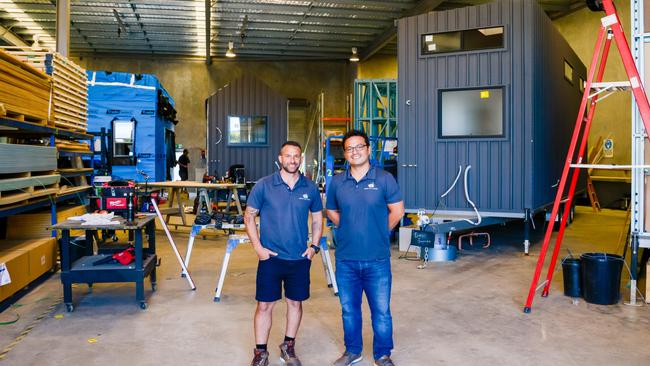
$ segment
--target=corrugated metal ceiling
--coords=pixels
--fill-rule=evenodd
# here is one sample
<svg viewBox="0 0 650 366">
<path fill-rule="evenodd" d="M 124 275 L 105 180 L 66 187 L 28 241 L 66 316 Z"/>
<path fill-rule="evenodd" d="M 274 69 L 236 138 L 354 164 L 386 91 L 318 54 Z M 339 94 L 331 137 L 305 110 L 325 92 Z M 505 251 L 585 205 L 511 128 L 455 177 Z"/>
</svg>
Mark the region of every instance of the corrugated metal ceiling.
<svg viewBox="0 0 650 366">
<path fill-rule="evenodd" d="M 419 0 L 368 1 L 346 0 L 316 1 L 284 0 L 213 0 L 211 4 L 211 39 L 210 52 L 213 57 L 224 57 L 229 42 L 235 42 L 235 51 L 240 58 L 255 59 L 347 59 L 351 53 L 351 47 L 357 47 L 362 55 L 382 37 L 394 27 L 394 20 L 410 13 L 434 8 L 439 10 L 488 2 L 484 0 Z M 71 1 L 71 55 L 108 53 L 117 54 L 149 54 L 205 57 L 206 53 L 205 0 L 178 0 L 76 1 Z M 0 0 L 0 33 L 8 30 L 31 45 L 34 34 L 41 34 L 40 43 L 53 47 L 56 22 L 56 0 Z M 544 0 L 539 1 L 551 16 L 557 16 L 583 6 L 585 0 Z M 390 38 L 381 45 L 381 53 L 396 54 L 395 38 Z"/>
</svg>

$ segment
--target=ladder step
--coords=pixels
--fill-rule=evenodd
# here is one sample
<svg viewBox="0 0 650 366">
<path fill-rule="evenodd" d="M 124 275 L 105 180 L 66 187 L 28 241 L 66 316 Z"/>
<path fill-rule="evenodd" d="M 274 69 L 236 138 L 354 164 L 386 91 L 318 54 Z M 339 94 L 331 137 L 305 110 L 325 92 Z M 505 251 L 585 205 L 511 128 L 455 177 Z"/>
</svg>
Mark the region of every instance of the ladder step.
<svg viewBox="0 0 650 366">
<path fill-rule="evenodd" d="M 629 81 L 617 81 L 613 82 L 592 82 L 591 89 L 596 92 L 605 90 L 616 91 L 623 91 L 631 89 L 631 85 Z"/>
</svg>

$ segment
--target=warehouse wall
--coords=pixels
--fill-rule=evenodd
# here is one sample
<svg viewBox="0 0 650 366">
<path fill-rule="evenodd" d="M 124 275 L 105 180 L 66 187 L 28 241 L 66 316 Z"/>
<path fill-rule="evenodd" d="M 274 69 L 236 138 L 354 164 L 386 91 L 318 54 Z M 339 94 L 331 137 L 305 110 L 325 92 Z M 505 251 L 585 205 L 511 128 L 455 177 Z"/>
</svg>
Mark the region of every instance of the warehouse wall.
<svg viewBox="0 0 650 366">
<path fill-rule="evenodd" d="M 630 131 L 631 116 L 630 107 L 630 93 L 616 93 L 598 105 L 590 135 L 590 141 L 595 143 L 599 136 L 606 137 L 611 134 L 615 144 L 614 157 L 610 159 L 604 159 L 602 163 L 613 164 L 629 164 L 631 158 Z M 554 21 L 555 25 L 584 63 L 588 67 L 592 57 L 598 33 L 601 17 L 605 14 L 593 12 L 585 7 L 579 11 Z M 616 81 L 626 80 L 626 75 L 622 63 L 615 46 L 612 46 L 603 80 Z M 616 6 L 629 42 L 630 26 L 630 1 L 617 1 Z"/>
<path fill-rule="evenodd" d="M 238 78 L 246 72 L 260 80 L 279 93 L 289 98 L 303 98 L 314 102 L 321 89 L 325 92 L 325 116 L 337 116 L 346 115 L 346 99 L 351 91 L 351 77 L 352 70 L 347 61 L 334 62 L 288 61 L 272 61 L 258 62 L 237 60 L 233 62 L 216 60 L 209 66 L 202 62 L 173 59 L 106 57 L 85 57 L 76 60 L 81 66 L 89 70 L 100 70 L 155 74 L 175 101 L 180 122 L 176 131 L 176 142 L 191 149 L 206 148 L 206 130 L 205 99 L 219 88 Z"/>
<path fill-rule="evenodd" d="M 604 138 L 611 137 L 614 141 L 614 158 L 604 158 L 600 163 L 607 164 L 629 164 L 631 160 L 631 94 L 627 92 L 614 94 L 598 105 L 589 138 L 590 147 L 596 143 L 600 135 Z M 589 66 L 597 38 L 600 20 L 604 13 L 596 13 L 584 8 L 579 11 L 554 21 L 556 26 L 584 63 Z M 623 181 L 613 182 L 595 180 L 595 187 L 602 207 L 622 207 L 622 197 L 629 196 L 630 185 Z M 604 77 L 605 81 L 620 81 L 626 79 L 626 75 L 616 47 L 612 45 Z M 616 1 L 617 10 L 629 43 L 630 27 L 630 1 Z M 621 177 L 625 175 L 622 171 L 595 170 L 592 175 Z"/>
<path fill-rule="evenodd" d="M 397 57 L 392 55 L 375 55 L 367 60 L 359 63 L 358 68 L 358 78 L 363 79 L 375 79 L 392 78 L 396 79 L 398 72 Z"/>
</svg>

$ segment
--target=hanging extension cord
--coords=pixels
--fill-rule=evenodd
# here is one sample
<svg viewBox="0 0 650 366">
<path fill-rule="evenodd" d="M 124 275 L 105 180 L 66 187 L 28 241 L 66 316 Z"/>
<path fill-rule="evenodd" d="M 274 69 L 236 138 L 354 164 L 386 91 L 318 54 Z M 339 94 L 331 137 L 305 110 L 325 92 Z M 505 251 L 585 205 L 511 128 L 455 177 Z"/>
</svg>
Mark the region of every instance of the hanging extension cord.
<svg viewBox="0 0 650 366">
<path fill-rule="evenodd" d="M 453 190 L 457 183 L 461 175 L 462 171 L 462 167 L 463 166 L 459 165 L 458 170 L 458 172 L 452 184 L 440 197 L 440 199 L 444 198 L 446 196 Z"/>
<path fill-rule="evenodd" d="M 482 219 L 482 218 L 473 201 L 470 199 L 468 191 L 468 175 L 470 168 L 471 170 L 471 165 L 468 165 L 465 170 L 464 177 L 464 191 L 466 200 L 468 201 L 473 208 L 477 216 L 478 221 L 474 222 L 468 219 L 463 219 L 467 222 L 473 225 L 477 226 L 481 223 Z"/>
</svg>

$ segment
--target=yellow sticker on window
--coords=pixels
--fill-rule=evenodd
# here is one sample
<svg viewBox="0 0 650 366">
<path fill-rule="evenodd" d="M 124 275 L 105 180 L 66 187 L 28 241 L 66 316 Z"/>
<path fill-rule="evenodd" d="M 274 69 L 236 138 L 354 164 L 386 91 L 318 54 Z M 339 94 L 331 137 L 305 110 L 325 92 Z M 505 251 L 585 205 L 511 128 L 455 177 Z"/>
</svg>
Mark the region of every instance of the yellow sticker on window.
<svg viewBox="0 0 650 366">
<path fill-rule="evenodd" d="M 486 90 L 482 90 L 484 91 L 480 91 L 480 98 L 483 99 L 488 99 L 490 96 L 490 92 Z"/>
</svg>

